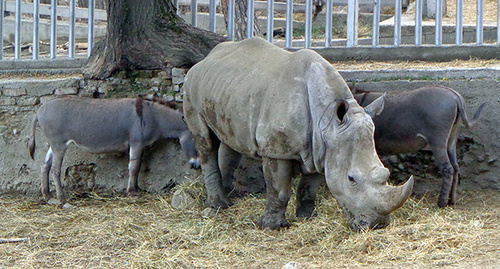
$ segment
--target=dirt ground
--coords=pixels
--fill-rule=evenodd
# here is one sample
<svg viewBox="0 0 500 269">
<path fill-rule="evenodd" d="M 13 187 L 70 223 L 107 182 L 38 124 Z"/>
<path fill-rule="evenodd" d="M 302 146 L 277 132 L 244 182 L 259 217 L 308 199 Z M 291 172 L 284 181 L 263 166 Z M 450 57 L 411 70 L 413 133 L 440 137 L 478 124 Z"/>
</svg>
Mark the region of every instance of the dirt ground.
<svg viewBox="0 0 500 269">
<path fill-rule="evenodd" d="M 404 268 L 498 268 L 500 264 L 500 196 L 497 190 L 459 191 L 459 203 L 452 208 L 439 209 L 435 206 L 437 189 L 430 189 L 419 197 L 413 196 L 402 207 L 393 213 L 393 220 L 387 228 L 373 231 L 355 232 L 350 229 L 342 212 L 325 188 L 320 192 L 317 206 L 318 216 L 311 221 L 294 218 L 295 203 L 293 197 L 286 215 L 293 226 L 279 231 L 257 230 L 255 223 L 265 205 L 265 198 L 263 194 L 248 195 L 242 198 L 233 199 L 234 206 L 208 217 L 203 214 L 205 200 L 201 178 L 195 178 L 192 184 L 181 187 L 195 199 L 190 209 L 178 211 L 169 206 L 173 192 L 162 194 L 143 194 L 137 198 L 128 198 L 117 195 L 108 196 L 90 193 L 82 197 L 74 197 L 71 201 L 78 208 L 71 210 L 65 210 L 44 203 L 40 195 L 11 193 L 0 195 L 0 267 L 11 268 L 227 268 L 281 268 L 289 262 L 294 262 L 300 266 L 294 268 Z"/>
</svg>

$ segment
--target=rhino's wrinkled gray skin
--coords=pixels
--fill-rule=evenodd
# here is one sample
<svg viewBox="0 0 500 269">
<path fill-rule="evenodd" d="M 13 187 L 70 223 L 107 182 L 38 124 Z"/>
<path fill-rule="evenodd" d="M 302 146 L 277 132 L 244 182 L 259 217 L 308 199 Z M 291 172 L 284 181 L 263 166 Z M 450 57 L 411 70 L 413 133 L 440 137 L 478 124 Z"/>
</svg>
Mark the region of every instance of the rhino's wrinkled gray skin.
<svg viewBox="0 0 500 269">
<path fill-rule="evenodd" d="M 394 187 L 387 184 L 389 173 L 380 161 L 376 153 L 373 138 L 374 126 L 371 118 L 356 102 L 343 79 L 333 67 L 314 51 L 306 50 L 290 53 L 259 38 L 252 38 L 238 43 L 226 42 L 218 45 L 207 57 L 188 72 L 184 86 L 184 109 L 186 120 L 200 154 L 207 193 L 207 205 L 216 208 L 225 208 L 231 205 L 226 195 L 226 189 L 230 187 L 233 172 L 242 154 L 261 159 L 267 186 L 267 206 L 258 223 L 259 228 L 275 229 L 290 225 L 285 218 L 285 210 L 291 194 L 292 167 L 298 165 L 303 173 L 297 191 L 297 217 L 312 217 L 318 187 L 325 177 L 328 187 L 346 214 L 352 227 L 357 230 L 367 228 L 381 228 L 387 226 L 390 220 L 389 213 L 401 206 L 411 193 L 413 178 L 403 186 Z"/>
<path fill-rule="evenodd" d="M 51 203 L 58 203 L 53 200 L 49 188 L 49 172 L 52 171 L 58 202 L 66 207 L 66 198 L 61 185 L 61 167 L 66 148 L 72 141 L 82 150 L 93 153 L 103 153 L 117 151 L 129 151 L 130 156 L 129 169 L 129 179 L 127 191 L 131 194 L 136 194 L 139 190 L 137 182 L 141 163 L 142 152 L 145 147 L 162 138 L 179 138 L 181 145 L 190 159 L 191 168 L 199 169 L 198 154 L 187 126 L 182 118 L 182 114 L 165 106 L 137 98 L 109 99 L 67 98 L 59 98 L 46 103 L 40 107 L 32 124 L 32 135 L 29 142 L 29 151 L 33 159 L 35 148 L 35 132 L 38 124 L 47 139 L 50 146 L 42 166 L 42 179 L 41 186 L 43 195 Z"/>
<path fill-rule="evenodd" d="M 415 152 L 427 146 L 432 150 L 435 161 L 442 175 L 443 180 L 437 206 L 442 207 L 455 204 L 456 188 L 458 181 L 459 168 L 456 153 L 456 147 L 460 129 L 462 123 L 468 128 L 474 125 L 484 105 L 480 106 L 474 116 L 473 121 L 469 122 L 465 110 L 465 103 L 463 97 L 458 93 L 450 88 L 441 86 L 429 86 L 410 91 L 392 92 L 385 93 L 381 92 L 369 92 L 355 91 L 355 97 L 361 106 L 368 105 L 382 95 L 386 95 L 383 112 L 374 117 L 375 129 L 375 143 L 378 150 L 384 153 L 404 153 Z"/>
</svg>

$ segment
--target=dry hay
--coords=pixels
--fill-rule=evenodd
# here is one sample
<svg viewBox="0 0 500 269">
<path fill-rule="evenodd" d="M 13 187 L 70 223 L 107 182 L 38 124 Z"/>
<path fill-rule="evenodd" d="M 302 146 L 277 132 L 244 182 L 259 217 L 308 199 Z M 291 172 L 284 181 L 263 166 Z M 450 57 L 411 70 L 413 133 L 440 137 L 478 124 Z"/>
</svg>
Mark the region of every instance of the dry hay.
<svg viewBox="0 0 500 269">
<path fill-rule="evenodd" d="M 138 198 L 128 198 L 117 196 L 104 197 L 95 193 L 71 201 L 78 207 L 73 210 L 65 210 L 46 204 L 37 196 L 6 194 L 0 196 L 0 238 L 29 238 L 26 242 L 0 244 L 0 267 L 39 268 L 79 268 L 207 268 L 279 268 L 291 261 L 298 262 L 302 268 L 400 267 L 464 267 L 468 266 L 495 267 L 500 266 L 500 208 L 500 196 L 497 190 L 467 191 L 459 194 L 459 204 L 453 208 L 437 209 L 435 205 L 436 193 L 430 193 L 421 199 L 411 198 L 403 207 L 394 213 L 392 222 L 386 229 L 357 233 L 348 228 L 345 218 L 334 200 L 324 187 L 320 193 L 317 217 L 312 220 L 299 220 L 294 217 L 295 202 L 291 201 L 287 215 L 292 224 L 291 228 L 279 231 L 257 230 L 255 222 L 265 206 L 265 195 L 255 195 L 233 200 L 235 205 L 213 217 L 205 218 L 201 216 L 205 195 L 198 177 L 191 184 L 179 186 L 194 197 L 196 202 L 190 210 L 176 211 L 170 206 L 171 194 L 144 194 Z"/>
</svg>

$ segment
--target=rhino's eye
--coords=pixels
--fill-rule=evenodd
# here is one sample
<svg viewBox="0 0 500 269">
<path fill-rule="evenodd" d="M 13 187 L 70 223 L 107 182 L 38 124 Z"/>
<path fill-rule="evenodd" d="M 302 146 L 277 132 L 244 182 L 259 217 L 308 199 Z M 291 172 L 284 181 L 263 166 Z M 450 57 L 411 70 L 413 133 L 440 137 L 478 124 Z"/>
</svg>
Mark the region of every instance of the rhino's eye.
<svg viewBox="0 0 500 269">
<path fill-rule="evenodd" d="M 341 123 L 344 123 L 348 108 L 346 103 L 343 101 L 341 101 L 338 105 L 337 107 L 336 114 L 338 118 Z"/>
<path fill-rule="evenodd" d="M 348 179 L 351 184 L 356 184 L 356 182 L 353 177 L 349 176 L 348 175 Z"/>
</svg>

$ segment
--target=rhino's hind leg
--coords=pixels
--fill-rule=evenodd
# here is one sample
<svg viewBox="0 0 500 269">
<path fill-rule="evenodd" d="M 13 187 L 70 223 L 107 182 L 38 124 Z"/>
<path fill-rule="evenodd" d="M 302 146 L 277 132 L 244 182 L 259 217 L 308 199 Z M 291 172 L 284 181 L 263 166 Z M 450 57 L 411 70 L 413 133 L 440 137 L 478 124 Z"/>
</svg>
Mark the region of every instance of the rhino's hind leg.
<svg viewBox="0 0 500 269">
<path fill-rule="evenodd" d="M 288 202 L 291 195 L 291 183 L 292 165 L 291 161 L 263 158 L 263 166 L 264 176 L 266 180 L 267 192 L 267 200 L 266 209 L 258 221 L 257 226 L 262 229 L 278 229 L 283 227 L 287 227 L 291 224 L 285 219 L 285 213 Z"/>
<path fill-rule="evenodd" d="M 202 169 L 204 177 L 204 181 L 207 192 L 207 206 L 217 209 L 222 208 L 227 208 L 233 204 L 228 200 L 222 185 L 221 173 L 219 169 L 217 154 L 213 153 L 215 154 L 205 156 L 203 166 L 202 164 Z"/>
<path fill-rule="evenodd" d="M 239 163 L 241 159 L 241 154 L 235 151 L 225 144 L 221 142 L 218 155 L 218 160 L 221 173 L 222 181 L 222 186 L 224 190 L 225 194 L 231 197 L 235 195 L 234 191 L 233 182 L 233 174 Z"/>
<path fill-rule="evenodd" d="M 296 216 L 300 218 L 311 218 L 314 216 L 315 202 L 318 191 L 321 184 L 324 180 L 324 176 L 319 174 L 315 174 L 305 175 L 303 174 L 299 182 L 297 189 L 297 203 Z"/>
</svg>

